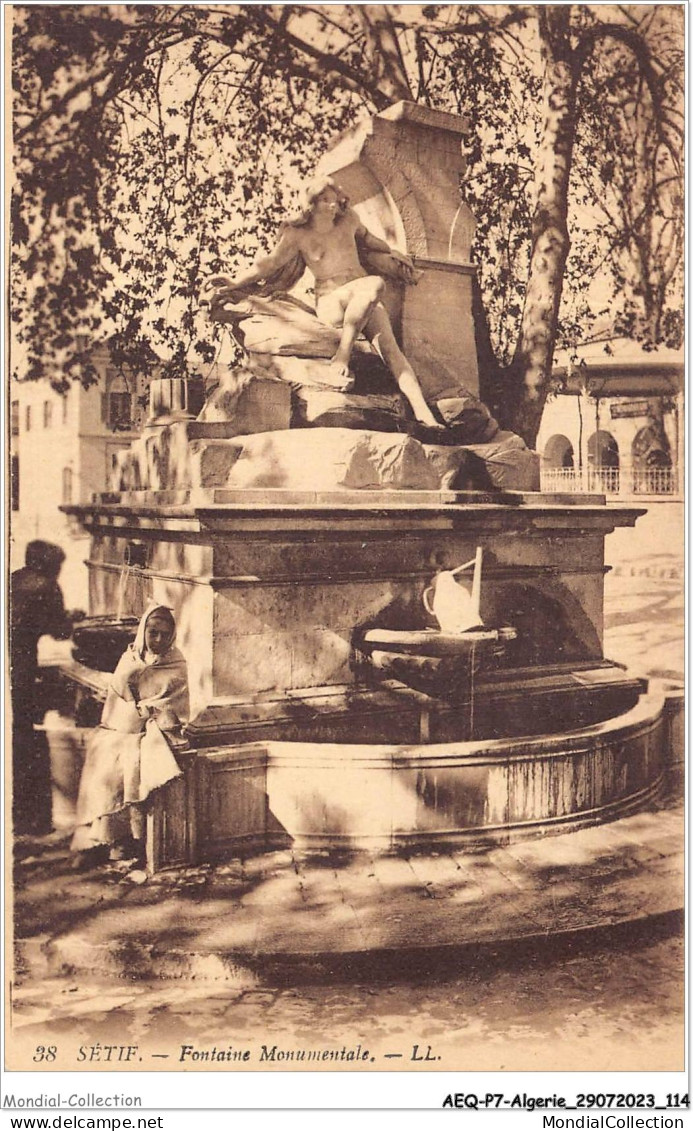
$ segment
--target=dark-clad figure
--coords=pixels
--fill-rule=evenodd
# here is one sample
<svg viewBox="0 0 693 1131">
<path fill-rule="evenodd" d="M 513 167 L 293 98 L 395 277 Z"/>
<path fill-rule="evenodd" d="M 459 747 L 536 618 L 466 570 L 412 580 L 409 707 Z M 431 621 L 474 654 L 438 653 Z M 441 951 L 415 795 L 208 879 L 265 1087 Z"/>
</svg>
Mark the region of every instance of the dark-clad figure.
<svg viewBox="0 0 693 1131">
<path fill-rule="evenodd" d="M 49 635 L 61 640 L 70 637 L 73 622 L 80 614 L 69 614 L 65 611 L 63 597 L 58 578 L 65 556 L 61 547 L 48 542 L 36 540 L 27 544 L 24 567 L 12 572 L 10 583 L 10 679 L 12 714 L 13 814 L 14 831 L 18 834 L 41 834 L 51 831 L 51 780 L 50 761 L 45 740 L 34 733 L 34 723 L 38 721 L 41 708 L 37 695 L 38 643 L 41 636 Z"/>
</svg>

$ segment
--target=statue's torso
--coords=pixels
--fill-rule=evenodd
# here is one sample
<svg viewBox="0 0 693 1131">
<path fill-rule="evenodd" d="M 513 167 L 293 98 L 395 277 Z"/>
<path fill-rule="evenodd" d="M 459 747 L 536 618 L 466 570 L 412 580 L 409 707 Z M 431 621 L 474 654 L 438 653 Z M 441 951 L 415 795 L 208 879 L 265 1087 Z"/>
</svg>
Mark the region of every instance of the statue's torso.
<svg viewBox="0 0 693 1131">
<path fill-rule="evenodd" d="M 355 236 L 358 225 L 358 219 L 348 214 L 326 231 L 316 231 L 310 227 L 299 229 L 297 242 L 300 251 L 308 267 L 315 277 L 317 293 L 323 294 L 353 279 L 365 276 L 366 272 L 360 262 Z"/>
</svg>

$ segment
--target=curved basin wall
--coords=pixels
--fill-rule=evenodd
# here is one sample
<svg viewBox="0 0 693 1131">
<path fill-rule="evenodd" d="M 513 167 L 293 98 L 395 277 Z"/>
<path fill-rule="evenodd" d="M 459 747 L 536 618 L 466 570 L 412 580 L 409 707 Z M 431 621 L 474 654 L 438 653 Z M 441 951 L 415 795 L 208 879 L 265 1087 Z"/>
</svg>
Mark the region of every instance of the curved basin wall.
<svg viewBox="0 0 693 1131">
<path fill-rule="evenodd" d="M 662 777 L 662 696 L 648 695 L 622 716 L 580 730 L 531 738 L 405 746 L 393 745 L 371 746 L 336 743 L 274 742 L 247 744 L 199 754 L 196 764 L 198 811 L 198 854 L 205 858 L 241 849 L 245 845 L 291 844 L 304 849 L 374 849 L 423 848 L 437 844 L 500 842 L 606 820 L 644 804 L 656 791 Z"/>
</svg>

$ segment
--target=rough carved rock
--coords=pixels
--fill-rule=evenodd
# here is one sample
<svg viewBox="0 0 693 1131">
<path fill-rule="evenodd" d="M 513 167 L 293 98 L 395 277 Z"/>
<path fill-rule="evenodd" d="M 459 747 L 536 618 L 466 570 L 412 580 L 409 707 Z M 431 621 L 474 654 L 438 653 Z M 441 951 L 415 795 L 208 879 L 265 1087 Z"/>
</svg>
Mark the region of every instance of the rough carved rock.
<svg viewBox="0 0 693 1131">
<path fill-rule="evenodd" d="M 207 425 L 224 425 L 223 436 L 251 434 L 290 427 L 291 409 L 291 390 L 285 383 L 270 376 L 259 377 L 249 368 L 240 367 L 228 371 L 207 400 L 198 417 L 198 421 Z"/>
<path fill-rule="evenodd" d="M 225 440 L 190 439 L 196 425 L 186 422 L 177 422 L 165 426 L 148 428 L 130 448 L 120 452 L 111 478 L 111 488 L 116 491 L 180 491 L 202 486 L 212 487 L 224 485 L 233 464 L 238 457 L 239 449 Z"/>
<path fill-rule="evenodd" d="M 389 433 L 407 431 L 410 421 L 403 410 L 401 398 L 397 396 L 345 394 L 328 390 L 301 386 L 293 394 L 292 427 L 340 427 Z"/>
<path fill-rule="evenodd" d="M 343 489 L 413 489 L 438 490 L 446 477 L 456 474 L 467 458 L 463 448 L 440 448 L 432 460 L 428 447 L 409 436 L 340 428 L 315 429 L 310 431 L 310 437 L 300 430 L 252 436 L 240 441 L 241 451 L 229 474 L 226 485 L 234 489 L 270 487 L 309 491 L 327 491 Z"/>
<path fill-rule="evenodd" d="M 338 383 L 326 362 L 334 355 L 339 339 L 338 331 L 321 323 L 309 307 L 290 296 L 282 294 L 271 297 L 249 296 L 235 303 L 227 299 L 213 303 L 210 314 L 213 320 L 233 323 L 235 336 L 248 352 L 246 368 L 260 376 L 287 381 L 296 389 L 300 386 L 329 387 L 346 394 L 367 395 L 396 395 L 394 380 L 370 344 L 364 340 L 358 341 L 352 357 L 351 372 L 347 381 Z M 440 371 L 437 382 L 445 388 L 445 394 L 437 401 L 438 409 L 448 428 L 444 443 L 453 445 L 490 442 L 499 431 L 499 426 L 483 403 L 448 373 Z M 362 427 L 390 431 L 395 427 L 387 414 L 383 415 L 380 404 L 376 413 L 360 413 L 355 402 L 333 400 L 333 410 L 318 422 L 324 426 Z M 311 412 L 305 412 L 300 402 L 292 418 L 292 426 L 315 425 Z M 401 430 L 412 430 L 411 415 L 400 399 Z"/>
<path fill-rule="evenodd" d="M 231 470 L 239 455 L 238 445 L 223 440 L 217 441 L 193 440 L 190 445 L 190 455 L 187 488 L 221 488 L 226 485 Z"/>
<path fill-rule="evenodd" d="M 189 486 L 189 464 L 190 460 L 188 422 L 182 421 L 159 427 L 148 427 L 130 448 L 119 452 L 112 474 L 111 485 L 114 490 L 127 491 L 148 489 L 157 490 L 175 489 Z"/>
<path fill-rule="evenodd" d="M 308 436 L 300 430 L 264 434 L 237 440 L 240 454 L 230 470 L 225 486 L 236 488 L 278 487 L 306 491 L 327 491 L 343 489 L 489 490 L 530 491 L 539 490 L 539 461 L 536 453 L 529 451 L 521 439 L 511 433 L 504 433 L 492 444 L 447 446 L 420 442 L 412 436 L 343 428 L 316 428 Z"/>
<path fill-rule="evenodd" d="M 512 432 L 499 432 L 492 443 L 465 446 L 470 458 L 470 467 L 476 482 L 481 489 L 488 489 L 522 491 L 540 491 L 540 459 L 537 453 L 528 449 L 523 440 Z"/>
<path fill-rule="evenodd" d="M 487 443 L 496 438 L 499 432 L 499 425 L 486 406 L 477 397 L 461 387 L 457 395 L 440 399 L 436 402 L 439 413 L 453 435 L 454 442 L 465 444 L 476 444 Z"/>
<path fill-rule="evenodd" d="M 493 444 L 449 445 L 422 442 L 412 436 L 394 432 L 395 416 L 388 416 L 387 406 L 373 407 L 372 398 L 344 397 L 339 394 L 314 389 L 301 391 L 303 410 L 313 415 L 309 433 L 302 427 L 219 438 L 214 433 L 219 423 L 181 422 L 147 429 L 132 448 L 120 453 L 111 488 L 118 491 L 167 491 L 200 488 L 247 488 L 277 487 L 311 491 L 384 488 L 395 489 L 454 490 L 493 489 L 528 491 L 539 490 L 539 462 L 536 454 L 527 450 L 522 440 L 511 433 L 501 433 Z M 348 410 L 340 403 L 331 406 L 330 399 L 357 401 L 351 410 L 356 414 L 381 413 L 391 426 L 390 431 L 339 426 L 324 427 L 321 416 L 337 418 Z M 364 398 L 368 404 L 363 408 L 357 403 Z"/>
<path fill-rule="evenodd" d="M 245 365 L 228 370 L 198 416 L 198 422 L 205 425 L 207 437 L 230 437 L 298 427 L 341 427 L 387 432 L 410 432 L 423 442 L 448 445 L 487 443 L 498 435 L 499 426 L 483 402 L 461 387 L 455 396 L 438 401 L 438 410 L 449 427 L 444 435 L 422 429 L 413 418 L 407 402 L 396 389 L 395 382 L 377 357 L 361 357 L 357 381 L 349 380 L 347 389 L 334 388 L 325 383 L 330 376 L 324 360 L 250 354 Z"/>
</svg>

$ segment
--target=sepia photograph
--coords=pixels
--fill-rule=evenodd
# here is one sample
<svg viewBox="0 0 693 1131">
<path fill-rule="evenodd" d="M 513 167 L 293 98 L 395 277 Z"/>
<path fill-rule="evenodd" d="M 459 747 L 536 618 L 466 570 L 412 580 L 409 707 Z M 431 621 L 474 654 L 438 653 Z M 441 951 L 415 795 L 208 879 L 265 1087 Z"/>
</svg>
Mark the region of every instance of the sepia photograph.
<svg viewBox="0 0 693 1131">
<path fill-rule="evenodd" d="M 6 347 L 5 1069 L 18 1096 L 38 1073 L 50 1108 L 51 1073 L 113 1073 L 111 1092 L 133 1073 L 343 1073 L 357 1103 L 363 1075 L 420 1073 L 439 1106 L 459 1106 L 434 1080 L 448 1073 L 508 1073 L 684 1073 L 684 152 L 685 4 L 20 4 L 5 6 Z M 633 1077 L 620 1106 L 682 1109 L 688 1097 Z M 498 1102 L 530 1110 L 529 1083 Z"/>
</svg>

